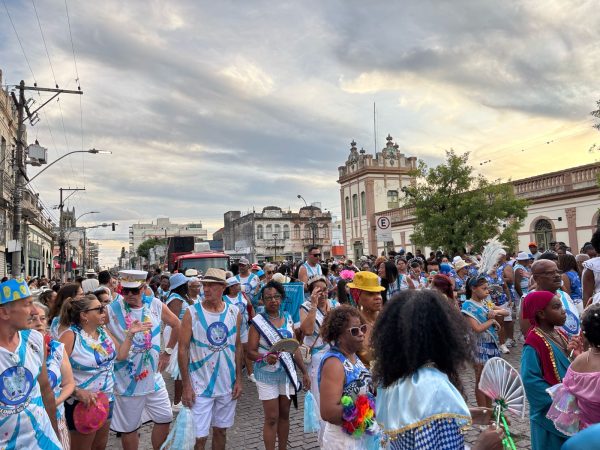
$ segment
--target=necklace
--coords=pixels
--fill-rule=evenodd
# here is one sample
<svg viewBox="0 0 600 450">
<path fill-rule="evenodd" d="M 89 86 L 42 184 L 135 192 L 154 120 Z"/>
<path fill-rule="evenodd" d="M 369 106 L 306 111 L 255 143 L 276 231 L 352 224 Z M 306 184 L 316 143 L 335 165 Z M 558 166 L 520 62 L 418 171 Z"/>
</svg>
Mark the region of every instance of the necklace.
<svg viewBox="0 0 600 450">
<path fill-rule="evenodd" d="M 552 333 L 548 333 L 538 327 L 539 330 L 541 331 L 543 335 L 552 341 L 559 346 L 560 349 L 566 354 L 567 354 L 568 341 L 567 342 L 566 338 L 556 331 Z M 556 337 L 552 334 L 555 334 L 559 337 Z"/>
<path fill-rule="evenodd" d="M 276 316 L 271 316 L 271 315 L 267 313 L 268 319 L 272 321 L 273 320 L 277 320 L 281 318 L 281 313 L 277 313 L 279 314 Z"/>
<path fill-rule="evenodd" d="M 82 327 L 78 325 L 76 327 L 85 344 L 89 347 L 96 353 L 103 356 L 107 356 L 115 352 L 111 341 L 102 327 L 97 327 L 96 330 L 98 334 L 97 338 L 93 337 L 85 331 Z"/>
</svg>

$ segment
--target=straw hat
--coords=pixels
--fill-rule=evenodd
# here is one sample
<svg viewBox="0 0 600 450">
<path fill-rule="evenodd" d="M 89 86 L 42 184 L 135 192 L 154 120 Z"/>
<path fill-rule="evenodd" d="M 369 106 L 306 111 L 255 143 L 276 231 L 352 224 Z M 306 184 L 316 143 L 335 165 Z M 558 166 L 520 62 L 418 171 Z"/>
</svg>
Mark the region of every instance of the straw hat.
<svg viewBox="0 0 600 450">
<path fill-rule="evenodd" d="M 462 269 L 471 265 L 471 263 L 469 263 L 461 259 L 459 261 L 454 264 L 454 268 L 456 272 L 457 272 Z"/>
<path fill-rule="evenodd" d="M 226 275 L 224 270 L 215 268 L 209 268 L 206 273 L 202 278 L 202 283 L 204 284 L 209 283 L 213 283 L 226 284 Z"/>
<path fill-rule="evenodd" d="M 352 282 L 347 284 L 348 287 L 370 292 L 380 292 L 386 289 L 380 285 L 378 276 L 374 273 L 369 271 L 360 271 L 356 273 Z"/>
</svg>

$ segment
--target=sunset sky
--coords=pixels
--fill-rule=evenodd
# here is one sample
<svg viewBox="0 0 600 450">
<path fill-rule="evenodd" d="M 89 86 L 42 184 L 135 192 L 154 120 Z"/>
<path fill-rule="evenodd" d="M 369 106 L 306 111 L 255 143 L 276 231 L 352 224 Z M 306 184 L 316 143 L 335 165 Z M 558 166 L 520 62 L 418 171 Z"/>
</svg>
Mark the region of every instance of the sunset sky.
<svg viewBox="0 0 600 450">
<path fill-rule="evenodd" d="M 167 216 L 175 221 L 201 220 L 210 233 L 222 226 L 223 212 L 275 205 L 296 210 L 303 205 L 297 194 L 340 215 L 337 169 L 347 158 L 352 138 L 369 152 L 374 150 L 373 103 L 377 111 L 377 143 L 381 149 L 389 132 L 404 153 L 437 165 L 448 148 L 470 153 L 474 169 L 490 178 L 516 179 L 593 162 L 600 154 L 588 151 L 600 138 L 590 114 L 600 96 L 597 79 L 600 69 L 597 2 L 587 1 L 542 1 L 502 2 L 468 1 L 309 1 L 297 2 L 115 1 L 91 2 L 68 0 L 70 34 L 64 0 L 27 1 L 3 0 L 0 6 L 0 65 L 4 85 L 26 84 L 73 89 L 80 83 L 84 96 L 64 95 L 44 108 L 39 124 L 27 130 L 30 142 L 37 138 L 54 160 L 69 151 L 93 148 L 113 151 L 113 155 L 71 155 L 36 179 L 33 186 L 56 219 L 59 187 L 86 187 L 68 201 L 78 214 L 95 209 L 102 214 L 86 217 L 87 224 L 118 221 L 117 231 L 90 231 L 89 237 L 101 240 L 101 264 L 114 265 L 121 246 L 127 247 L 128 225 Z M 32 94 L 38 106 L 49 96 Z M 41 169 L 29 166 L 32 176 Z"/>
</svg>

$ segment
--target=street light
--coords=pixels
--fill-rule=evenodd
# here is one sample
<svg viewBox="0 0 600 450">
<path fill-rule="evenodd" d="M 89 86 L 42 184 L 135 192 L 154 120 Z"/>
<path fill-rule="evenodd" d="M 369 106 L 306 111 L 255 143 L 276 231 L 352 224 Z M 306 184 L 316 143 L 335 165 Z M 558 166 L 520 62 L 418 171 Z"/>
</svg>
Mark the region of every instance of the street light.
<svg viewBox="0 0 600 450">
<path fill-rule="evenodd" d="M 34 176 L 28 180 L 27 184 L 31 183 L 31 182 L 46 170 L 59 161 L 68 156 L 72 154 L 79 153 L 103 154 L 112 154 L 112 151 L 106 151 L 94 149 L 90 149 L 88 150 L 82 150 L 72 151 L 65 154 L 60 157 L 48 165 Z"/>
<path fill-rule="evenodd" d="M 83 263 L 82 272 L 84 273 L 86 272 L 87 264 L 86 243 L 86 232 L 84 227 L 83 240 Z M 95 211 L 90 211 L 82 214 L 78 217 L 76 218 L 75 223 L 82 217 L 86 215 L 93 214 L 98 214 L 101 212 Z"/>
<path fill-rule="evenodd" d="M 276 262 L 277 250 L 277 241 L 278 235 L 277 233 L 273 233 L 272 236 L 274 240 L 274 249 L 275 247 L 274 254 L 274 262 Z"/>
<path fill-rule="evenodd" d="M 310 206 L 310 213 L 311 213 L 310 220 L 311 226 L 312 242 L 312 246 L 315 246 L 315 233 L 314 212 L 314 207 Z M 306 207 L 309 207 L 308 203 L 307 202 L 302 195 L 298 194 L 296 198 L 301 199 L 304 201 Z"/>
</svg>

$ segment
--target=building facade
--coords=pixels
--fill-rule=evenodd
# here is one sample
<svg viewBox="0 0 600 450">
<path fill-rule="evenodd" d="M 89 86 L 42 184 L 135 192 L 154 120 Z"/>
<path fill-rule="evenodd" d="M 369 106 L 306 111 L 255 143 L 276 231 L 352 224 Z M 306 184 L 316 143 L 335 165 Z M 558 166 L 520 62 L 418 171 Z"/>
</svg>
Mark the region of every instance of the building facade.
<svg viewBox="0 0 600 450">
<path fill-rule="evenodd" d="M 548 249 L 550 242 L 564 242 L 571 247 L 573 253 L 578 253 L 585 242 L 589 242 L 592 234 L 600 225 L 598 209 L 600 205 L 600 189 L 597 182 L 600 171 L 600 164 L 595 163 L 518 180 L 511 182 L 516 196 L 528 200 L 527 215 L 518 232 L 518 247 L 512 251 L 527 251 L 529 242 L 536 241 L 540 249 Z M 386 216 L 390 219 L 392 226 L 393 245 L 397 249 L 401 247 L 414 253 L 417 247 L 410 241 L 415 222 L 413 208 L 402 207 L 378 212 L 375 217 Z M 385 242 L 378 241 L 377 246 L 378 253 L 384 252 L 388 247 Z M 429 252 L 430 248 L 421 248 L 424 253 Z"/>
<path fill-rule="evenodd" d="M 193 236 L 197 242 L 207 240 L 207 230 L 202 227 L 201 221 L 182 224 L 172 223 L 169 218 L 157 218 L 156 223 L 141 223 L 135 224 L 129 227 L 129 253 L 135 255 L 138 247 L 143 242 L 151 238 L 165 238 L 179 236 Z"/>
<path fill-rule="evenodd" d="M 17 135 L 18 119 L 16 110 L 8 89 L 4 90 L 0 89 L 0 277 L 10 274 L 10 265 L 12 258 L 11 242 L 15 241 L 13 234 L 13 216 L 15 185 L 14 167 L 15 147 Z M 22 209 L 21 240 L 22 244 L 21 259 L 21 272 L 26 276 L 50 276 L 52 272 L 52 250 L 54 238 L 53 229 L 54 225 L 45 213 L 36 194 L 27 187 L 23 190 L 22 199 Z M 0 72 L 0 86 L 3 85 L 1 70 Z M 23 139 L 26 143 L 27 136 L 25 131 Z"/>
<path fill-rule="evenodd" d="M 299 212 L 285 211 L 275 206 L 267 206 L 259 213 L 253 212 L 242 215 L 240 211 L 229 211 L 224 214 L 223 243 L 225 253 L 230 254 L 233 258 L 245 256 L 254 262 L 280 260 L 300 260 L 304 258 L 309 247 L 316 244 L 321 250 L 323 259 L 331 256 L 331 234 L 332 220 L 330 211 L 323 212 L 320 207 L 315 204 L 300 208 Z"/>
<path fill-rule="evenodd" d="M 350 154 L 344 165 L 338 168 L 342 217 L 342 228 L 344 239 L 346 256 L 356 259 L 365 254 L 376 255 L 378 246 L 376 238 L 376 227 L 375 216 L 377 212 L 391 209 L 399 208 L 402 188 L 409 185 L 412 181 L 410 172 L 416 168 L 417 157 L 409 157 L 400 152 L 398 145 L 393 142 L 393 138 L 388 134 L 385 147 L 374 155 L 367 153 L 364 149 L 358 150 L 354 141 L 351 142 Z"/>
</svg>

